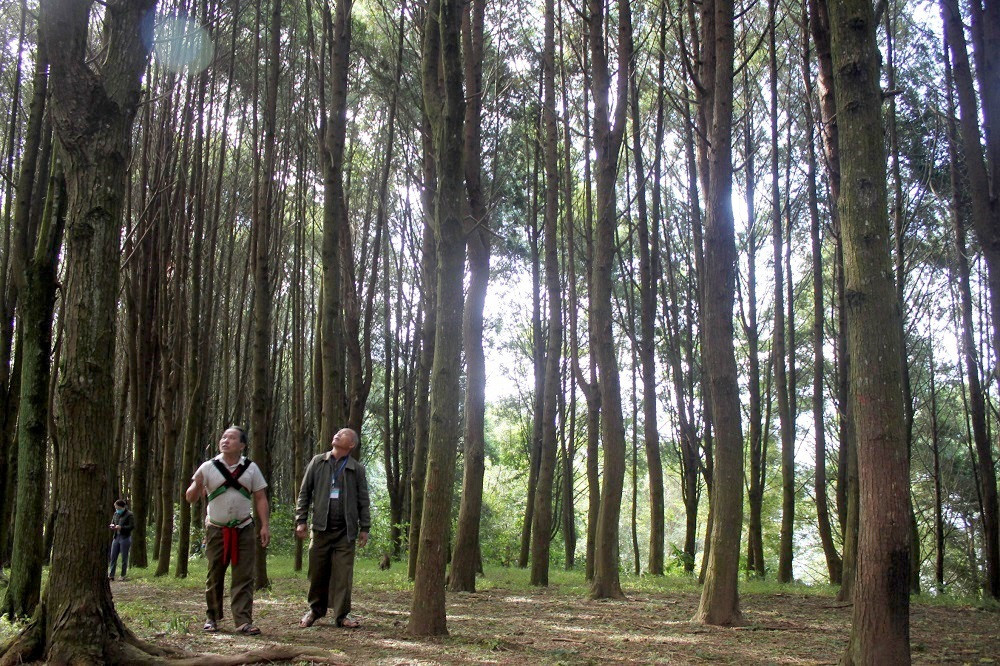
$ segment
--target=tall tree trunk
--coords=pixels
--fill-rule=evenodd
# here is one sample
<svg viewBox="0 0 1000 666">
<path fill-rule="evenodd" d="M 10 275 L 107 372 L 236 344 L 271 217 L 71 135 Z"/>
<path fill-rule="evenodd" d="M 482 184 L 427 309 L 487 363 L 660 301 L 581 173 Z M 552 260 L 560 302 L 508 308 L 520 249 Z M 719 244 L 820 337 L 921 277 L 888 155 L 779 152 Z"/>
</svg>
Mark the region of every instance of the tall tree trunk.
<svg viewBox="0 0 1000 666">
<path fill-rule="evenodd" d="M 822 0 L 809 0 L 809 25 L 816 51 L 818 67 L 817 89 L 819 93 L 822 141 L 829 178 L 832 224 L 835 237 L 835 266 L 838 320 L 837 355 L 837 404 L 839 415 L 839 441 L 837 492 L 837 508 L 844 544 L 842 564 L 842 584 L 837 600 L 848 601 L 852 600 L 856 566 L 856 550 L 858 526 L 857 499 L 856 470 L 853 418 L 847 399 L 847 378 L 850 371 L 850 360 L 846 340 L 846 310 L 844 296 L 843 250 L 839 219 L 840 171 L 839 123 L 836 111 L 836 95 L 834 87 L 830 29 L 827 3 Z"/>
<path fill-rule="evenodd" d="M 180 479 L 182 486 L 194 474 L 199 456 L 199 444 L 204 436 L 209 384 L 213 366 L 210 335 L 213 311 L 217 225 L 212 226 L 208 252 L 209 266 L 204 268 L 204 251 L 208 172 L 208 153 L 202 123 L 197 123 L 190 188 L 196 197 L 190 251 L 191 279 L 189 288 L 190 300 L 187 353 L 185 364 L 185 393 L 187 397 L 187 407 L 184 422 Z M 192 516 L 196 506 L 181 502 L 177 560 L 174 576 L 181 578 L 187 577 Z M 202 118 L 208 80 L 207 70 L 199 75 L 197 86 L 197 117 Z M 207 13 L 204 1 L 202 7 L 203 15 Z"/>
<path fill-rule="evenodd" d="M 110 498 L 109 477 L 112 429 L 113 365 L 118 286 L 119 249 L 126 170 L 131 150 L 132 125 L 139 102 L 141 77 L 148 55 L 148 43 L 140 37 L 140 27 L 154 3 L 138 2 L 109 6 L 104 16 L 106 58 L 97 69 L 88 59 L 90 2 L 45 2 L 41 3 L 40 24 L 49 54 L 53 125 L 64 155 L 67 190 L 67 234 L 64 315 L 66 328 L 60 396 L 63 417 L 59 435 L 60 449 L 53 458 L 60 486 L 51 573 L 42 605 L 24 631 L 6 648 L 1 663 L 15 663 L 40 659 L 55 663 L 118 663 L 143 661 L 140 643 L 124 626 L 115 611 L 106 579 L 106 511 Z"/>
<path fill-rule="evenodd" d="M 946 84 L 949 174 L 951 187 L 950 214 L 955 239 L 955 276 L 958 290 L 961 321 L 961 360 L 964 365 L 964 374 L 968 381 L 967 418 L 971 422 L 973 438 L 977 452 L 991 447 L 987 430 L 986 409 L 981 379 L 982 372 L 974 330 L 974 320 L 969 261 L 966 238 L 966 221 L 962 212 L 970 208 L 960 168 L 958 144 L 959 139 L 955 119 L 955 104 L 951 62 L 948 52 L 948 38 L 944 39 L 945 80 Z M 935 531 L 938 540 L 938 560 L 942 560 L 943 535 L 937 527 Z M 937 491 L 941 480 L 935 475 L 935 486 Z M 940 512 L 940 502 L 937 502 L 936 514 Z"/>
<path fill-rule="evenodd" d="M 802 49 L 803 55 L 802 72 L 807 101 L 804 105 L 807 158 L 807 183 L 812 259 L 813 297 L 813 383 L 812 404 L 815 445 L 815 497 L 818 529 L 823 549 L 831 584 L 840 585 L 842 572 L 842 562 L 833 540 L 829 511 L 826 475 L 826 435 L 824 385 L 825 362 L 824 357 L 824 298 L 822 249 L 816 171 L 816 159 L 811 65 L 810 60 L 810 41 L 808 29 L 808 5 L 803 3 L 803 18 Z"/>
<path fill-rule="evenodd" d="M 933 345 L 929 351 L 929 372 L 930 408 L 931 447 L 933 459 L 934 500 L 935 569 L 935 577 L 936 589 L 939 594 L 943 594 L 945 590 L 944 575 L 945 537 L 944 531 L 943 508 L 943 493 L 940 463 L 940 430 L 938 418 L 937 395 L 935 381 L 935 372 Z"/>
<path fill-rule="evenodd" d="M 741 621 L 738 596 L 738 575 L 743 497 L 743 446 L 733 327 L 736 251 L 731 195 L 732 189 L 732 156 L 731 152 L 734 42 L 734 8 L 731 0 L 711 0 L 703 6 L 702 45 L 710 55 L 702 83 L 711 90 L 707 159 L 708 165 L 707 216 L 705 224 L 705 266 L 702 319 L 705 367 L 711 394 L 712 423 L 715 430 L 710 514 L 712 523 L 711 550 L 708 556 L 704 586 L 695 621 L 725 626 Z"/>
<path fill-rule="evenodd" d="M 329 82 L 321 81 L 320 88 L 329 87 L 331 99 L 326 107 L 324 94 L 321 98 L 325 111 L 320 124 L 321 153 L 324 178 L 324 207 L 322 249 L 322 302 L 320 336 L 322 388 L 320 442 L 324 445 L 332 441 L 333 434 L 346 422 L 348 407 L 346 388 L 344 308 L 342 282 L 345 278 L 342 232 L 347 226 L 347 203 L 344 188 L 344 153 L 347 123 L 347 93 L 351 36 L 351 22 L 352 0 L 336 0 L 334 14 L 331 20 L 328 4 L 324 8 L 324 43 L 329 50 Z"/>
<path fill-rule="evenodd" d="M 483 315 L 489 278 L 490 234 L 488 211 L 481 186 L 481 117 L 483 93 L 482 77 L 485 1 L 477 0 L 463 10 L 463 42 L 465 57 L 465 75 L 468 91 L 465 112 L 464 160 L 466 191 L 472 218 L 472 226 L 467 236 L 470 278 L 463 323 L 463 338 L 466 362 L 464 457 L 462 496 L 448 588 L 454 591 L 475 591 L 475 577 L 480 565 L 480 545 L 479 532 L 482 510 L 483 481 L 485 472 L 485 399 L 486 369 L 483 345 Z"/>
<path fill-rule="evenodd" d="M 531 584 L 541 586 L 548 586 L 549 550 L 553 519 L 553 485 L 558 447 L 556 426 L 557 410 L 557 396 L 561 389 L 559 374 L 562 333 L 557 236 L 559 206 L 558 139 L 555 103 L 555 0 L 545 0 L 544 13 L 544 45 L 542 55 L 543 101 L 542 112 L 545 195 L 543 233 L 545 280 L 548 310 L 548 323 L 541 421 L 542 431 L 537 482 L 535 490 L 533 528 L 531 550 Z"/>
<path fill-rule="evenodd" d="M 11 365 L 15 332 L 14 317 L 17 299 L 17 277 L 11 266 L 13 252 L 11 216 L 15 207 L 12 202 L 16 189 L 13 185 L 15 157 L 18 149 L 17 134 L 20 121 L 22 67 L 28 10 L 27 1 L 21 0 L 17 44 L 17 56 L 12 79 L 13 87 L 10 97 L 9 122 L 6 135 L 6 153 L 4 157 L 4 179 L 7 184 L 3 202 L 3 241 L 0 250 L 0 404 L 7 407 L 0 411 L 0 480 L 3 484 L 3 490 L 0 494 L 0 566 L 9 563 L 9 531 L 12 526 L 17 451 L 14 445 L 14 432 L 20 376 Z M 22 150 L 22 169 L 30 155 L 32 139 L 29 132 Z M 19 364 L 15 354 L 13 363 Z"/>
<path fill-rule="evenodd" d="M 252 352 L 251 443 L 252 457 L 266 479 L 271 479 L 272 455 L 271 427 L 274 410 L 270 398 L 270 387 L 273 374 L 272 361 L 273 329 L 272 314 L 272 294 L 275 270 L 272 266 L 270 254 L 274 226 L 278 217 L 275 201 L 276 143 L 276 121 L 281 49 L 281 16 L 282 0 L 273 0 L 269 24 L 270 36 L 264 105 L 262 113 L 264 123 L 261 179 L 255 188 L 254 217 L 251 233 L 250 247 L 253 271 L 253 335 Z M 267 552 L 256 538 L 255 589 L 270 587 L 267 569 Z M 258 520 L 255 524 L 255 532 L 258 536 L 261 525 Z M 266 491 L 269 497 L 272 489 L 270 484 Z"/>
<path fill-rule="evenodd" d="M 37 46 L 33 86 L 33 94 L 17 186 L 14 217 L 14 242 L 10 250 L 15 253 L 10 265 L 19 293 L 18 325 L 22 336 L 20 354 L 21 360 L 20 398 L 18 402 L 17 467 L 10 580 L 3 602 L 2 613 L 10 619 L 30 616 L 40 599 L 43 552 L 44 501 L 47 487 L 45 475 L 48 434 L 53 311 L 56 297 L 56 269 L 64 219 L 56 206 L 66 201 L 57 168 L 51 165 L 51 125 L 44 113 L 48 77 L 44 42 Z M 46 210 L 41 216 L 32 207 L 37 172 L 39 186 L 47 185 Z M 41 218 L 42 229 L 33 228 L 33 218 Z"/>
<path fill-rule="evenodd" d="M 780 203 L 778 139 L 777 51 L 775 23 L 777 0 L 770 0 L 769 53 L 770 130 L 771 150 L 771 211 L 773 251 L 774 297 L 774 325 L 772 345 L 772 359 L 778 407 L 781 448 L 782 496 L 782 517 L 780 535 L 778 578 L 780 583 L 789 583 L 792 579 L 792 567 L 795 495 L 794 460 L 794 424 L 791 413 L 788 378 L 786 373 L 785 316 L 782 229 Z"/>
<path fill-rule="evenodd" d="M 942 12 L 945 23 L 945 35 L 950 48 L 954 79 L 958 100 L 960 134 L 969 189 L 973 227 L 986 263 L 992 326 L 991 337 L 994 354 L 1000 351 L 1000 243 L 1000 199 L 990 185 L 992 179 L 995 188 L 1000 166 L 1000 131 L 987 132 L 987 149 L 985 158 L 980 137 L 979 112 L 966 45 L 962 20 L 957 0 L 941 0 Z M 998 502 L 997 475 L 990 442 L 976 436 L 977 459 L 980 467 L 979 481 L 983 507 L 982 515 L 984 532 L 983 550 L 986 561 L 986 593 L 992 598 L 1000 598 L 1000 506 Z M 996 115 L 988 114 L 990 95 L 1000 94 L 1000 86 L 991 82 L 983 90 L 983 110 L 987 122 L 1000 123 L 1000 107 L 992 108 Z"/>
<path fill-rule="evenodd" d="M 460 36 L 461 4 L 455 0 L 436 0 L 427 8 L 423 62 L 424 102 L 433 132 L 438 174 L 434 225 L 438 261 L 436 342 L 431 376 L 430 423 L 423 513 L 411 612 L 407 629 L 414 636 L 447 634 L 444 585 L 453 478 L 459 427 L 461 348 L 448 335 L 461 328 L 463 317 L 463 282 L 465 247 L 462 219 L 468 203 L 464 186 L 463 135 L 465 104 Z M 434 93 L 437 87 L 437 70 L 441 73 L 443 93 L 440 107 Z M 437 49 L 426 35 L 438 33 Z"/>
<path fill-rule="evenodd" d="M 569 313 L 570 361 L 572 374 L 575 382 L 583 391 L 586 407 L 586 469 L 588 497 L 585 572 L 585 580 L 593 580 L 595 531 L 599 509 L 599 484 L 597 459 L 600 413 L 600 395 L 596 382 L 596 375 L 591 358 L 589 378 L 585 377 L 579 361 L 578 314 L 578 299 L 576 258 L 575 223 L 572 217 L 572 207 L 568 207 L 566 220 L 567 268 L 569 279 L 570 308 Z M 589 170 L 589 155 L 585 154 L 585 181 L 584 193 L 586 201 L 586 209 L 584 218 L 587 252 L 583 262 L 585 275 L 589 285 L 591 271 L 590 232 L 591 217 Z M 568 118 L 564 114 L 564 168 L 566 172 L 563 182 L 566 189 L 565 200 L 572 201 L 571 189 L 573 181 L 570 154 L 571 137 L 568 128 Z M 567 96 L 565 75 L 562 77 L 564 108 Z M 584 117 L 585 127 L 589 122 L 585 112 Z M 585 143 L 589 143 L 585 130 Z M 588 322 L 588 338 L 591 329 Z"/>
<path fill-rule="evenodd" d="M 913 393 L 910 374 L 906 330 L 907 304 L 905 298 L 907 273 L 906 269 L 905 242 L 906 229 L 903 184 L 900 171 L 900 150 L 897 126 L 896 95 L 896 72 L 895 57 L 896 34 L 894 9 L 888 5 L 885 11 L 886 51 L 885 68 L 889 93 L 886 115 L 889 154 L 891 162 L 892 198 L 890 206 L 893 244 L 893 262 L 896 298 L 901 315 L 899 320 L 901 379 L 904 416 L 904 432 L 908 454 L 912 458 L 914 416 Z M 915 513 L 910 516 L 911 527 L 910 590 L 912 594 L 920 594 L 920 538 Z"/>
<path fill-rule="evenodd" d="M 640 293 L 640 329 L 639 354 L 642 371 L 643 395 L 643 437 L 648 477 L 650 510 L 648 570 L 651 575 L 662 575 L 664 571 L 664 513 L 663 475 L 657 419 L 657 402 L 655 364 L 655 323 L 657 284 L 652 265 L 652 257 L 659 254 L 659 234 L 650 234 L 646 198 L 646 174 L 641 142 L 641 121 L 637 65 L 634 58 L 629 64 L 630 98 L 634 168 L 636 179 L 636 200 L 638 212 L 639 277 Z"/>
<path fill-rule="evenodd" d="M 840 142 L 842 187 L 838 204 L 840 209 L 848 312 L 848 341 L 851 355 L 850 402 L 856 426 L 861 524 L 851 638 L 843 659 L 846 664 L 909 663 L 909 557 L 910 523 L 909 464 L 903 425 L 899 324 L 888 252 L 889 223 L 886 207 L 886 156 L 883 142 L 876 21 L 872 5 L 865 0 L 846 0 L 829 4 Z"/>
<path fill-rule="evenodd" d="M 619 374 L 612 330 L 611 298 L 617 222 L 616 204 L 617 158 L 624 134 L 628 89 L 628 74 L 623 68 L 631 61 L 632 29 L 629 2 L 618 2 L 618 61 L 620 65 L 616 86 L 616 98 L 619 102 L 612 117 L 609 99 L 611 84 L 604 28 L 611 24 L 601 0 L 588 0 L 590 69 L 594 107 L 594 147 L 597 160 L 596 175 L 596 209 L 593 275 L 590 308 L 591 323 L 596 328 L 594 354 L 597 362 L 602 409 L 601 432 L 604 456 L 600 509 L 597 521 L 594 576 L 590 593 L 592 598 L 620 598 L 624 596 L 620 586 L 618 535 L 625 467 L 625 439 Z"/>
<path fill-rule="evenodd" d="M 394 404 L 393 395 L 398 396 L 402 374 L 399 364 L 399 345 L 394 355 L 390 290 L 390 253 L 391 243 L 386 242 L 383 247 L 383 334 L 385 349 L 385 367 L 383 401 L 383 449 L 390 509 L 390 538 L 393 557 L 398 557 L 402 551 L 402 535 L 400 526 L 403 522 L 404 472 L 401 465 L 398 428 L 394 427 L 393 417 L 398 418 L 398 402 Z M 389 179 L 392 172 L 400 82 L 402 76 L 406 10 L 406 3 L 401 1 L 399 11 L 395 72 L 387 123 L 387 148 L 379 182 L 378 205 L 376 214 L 380 225 L 384 225 L 387 214 Z M 402 297 L 400 292 L 396 299 L 396 309 L 400 308 Z"/>
<path fill-rule="evenodd" d="M 763 527 L 762 522 L 764 481 L 765 473 L 763 420 L 757 303 L 757 279 L 756 267 L 759 245 L 755 203 L 756 183 L 756 135 L 752 110 L 756 93 L 749 83 L 749 70 L 744 68 L 744 86 L 747 96 L 746 104 L 750 110 L 746 113 L 745 148 L 745 197 L 747 212 L 747 251 L 746 314 L 744 328 L 747 342 L 749 415 L 748 431 L 749 459 L 748 507 L 749 511 L 747 571 L 761 578 L 765 577 L 766 570 L 763 552 Z"/>
<path fill-rule="evenodd" d="M 576 377 L 578 370 L 576 327 L 577 305 L 575 285 L 576 277 L 574 234 L 575 219 L 573 206 L 566 206 L 564 220 L 564 238 L 566 246 L 564 265 L 568 280 L 567 318 L 570 326 L 569 339 L 564 339 L 564 355 L 563 378 L 570 383 L 568 409 L 562 410 L 564 415 L 568 410 L 568 441 L 563 442 L 563 526 L 566 570 L 574 568 L 577 537 L 576 530 L 574 461 L 577 444 L 576 409 L 577 402 L 576 393 L 577 384 Z M 569 122 L 570 113 L 566 77 L 565 57 L 563 51 L 563 26 L 562 3 L 557 6 L 560 58 L 560 75 L 563 135 L 562 139 L 564 176 L 562 182 L 564 201 L 570 202 L 574 200 L 573 171 L 571 156 L 571 136 Z M 567 395 L 564 385 L 561 396 Z M 584 390 L 585 398 L 589 394 Z"/>
<path fill-rule="evenodd" d="M 423 188 L 422 192 L 423 222 L 420 311 L 423 315 L 423 325 L 419 338 L 418 366 L 416 373 L 414 416 L 414 444 L 412 461 L 410 514 L 408 575 L 411 580 L 415 578 L 423 512 L 423 496 L 427 465 L 428 438 L 430 422 L 429 406 L 430 380 L 435 345 L 437 312 L 436 291 L 438 263 L 436 243 L 434 237 L 434 204 L 437 186 L 437 172 L 430 126 L 425 105 L 424 111 L 423 146 Z M 436 46 L 439 36 L 435 28 L 424 34 L 425 44 L 432 41 Z M 437 79 L 438 60 L 431 63 L 424 62 L 424 66 L 433 68 L 433 80 Z M 425 22 L 424 31 L 437 23 Z"/>
<path fill-rule="evenodd" d="M 536 140 L 531 163 L 531 202 L 527 228 L 530 256 L 532 288 L 531 341 L 532 363 L 534 379 L 532 397 L 532 426 L 528 451 L 529 466 L 524 518 L 522 522 L 518 568 L 524 568 L 528 565 L 531 547 L 533 522 L 535 517 L 534 501 L 536 497 L 544 424 L 545 371 L 545 347 L 542 323 L 541 280 L 541 261 L 539 245 L 538 210 L 539 185 L 538 180 L 539 144 Z"/>
</svg>

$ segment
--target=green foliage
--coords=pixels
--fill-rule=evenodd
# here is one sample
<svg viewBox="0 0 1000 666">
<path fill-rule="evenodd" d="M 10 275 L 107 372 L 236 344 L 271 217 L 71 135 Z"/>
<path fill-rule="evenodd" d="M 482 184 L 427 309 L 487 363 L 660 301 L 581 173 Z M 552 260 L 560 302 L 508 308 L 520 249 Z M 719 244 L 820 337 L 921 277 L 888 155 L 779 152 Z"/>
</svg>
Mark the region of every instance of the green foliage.
<svg viewBox="0 0 1000 666">
<path fill-rule="evenodd" d="M 271 555 L 290 555 L 294 553 L 295 547 L 295 507 L 275 501 L 271 506 L 270 526 L 271 540 L 268 550 Z"/>
</svg>

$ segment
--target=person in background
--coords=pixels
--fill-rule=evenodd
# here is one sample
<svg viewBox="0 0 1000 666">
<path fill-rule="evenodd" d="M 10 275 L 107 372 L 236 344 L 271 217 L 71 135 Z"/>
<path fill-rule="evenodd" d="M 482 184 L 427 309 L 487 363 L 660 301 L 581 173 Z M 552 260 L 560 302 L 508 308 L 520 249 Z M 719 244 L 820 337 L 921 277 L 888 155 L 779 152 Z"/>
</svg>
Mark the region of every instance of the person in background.
<svg viewBox="0 0 1000 666">
<path fill-rule="evenodd" d="M 216 632 L 223 615 L 223 597 L 226 569 L 231 563 L 231 608 L 237 633 L 257 636 L 261 632 L 252 622 L 255 557 L 253 509 L 260 523 L 260 542 L 265 549 L 269 543 L 269 507 L 266 490 L 267 484 L 258 466 L 242 455 L 248 441 L 245 431 L 236 425 L 225 429 L 219 442 L 220 455 L 202 464 L 196 471 L 184 497 L 192 504 L 204 495 L 207 499 L 205 550 L 208 567 L 206 590 L 207 616 L 203 631 Z"/>
<path fill-rule="evenodd" d="M 135 522 L 134 515 L 128 509 L 125 500 L 119 499 L 114 502 L 115 512 L 108 527 L 113 531 L 113 539 L 111 547 L 109 561 L 110 567 L 109 580 L 114 581 L 119 553 L 121 557 L 121 581 L 126 580 L 130 549 Z"/>
<path fill-rule="evenodd" d="M 356 546 L 364 547 L 367 543 L 371 523 L 369 493 L 364 466 L 349 455 L 359 442 L 359 436 L 353 429 L 343 428 L 333 437 L 331 451 L 313 457 L 305 470 L 296 508 L 296 536 L 303 540 L 307 535 L 307 519 L 311 504 L 312 510 L 312 541 L 309 552 L 309 609 L 300 621 L 300 626 L 309 627 L 331 610 L 338 627 L 357 628 L 361 624 L 350 616 L 354 561 Z"/>
</svg>

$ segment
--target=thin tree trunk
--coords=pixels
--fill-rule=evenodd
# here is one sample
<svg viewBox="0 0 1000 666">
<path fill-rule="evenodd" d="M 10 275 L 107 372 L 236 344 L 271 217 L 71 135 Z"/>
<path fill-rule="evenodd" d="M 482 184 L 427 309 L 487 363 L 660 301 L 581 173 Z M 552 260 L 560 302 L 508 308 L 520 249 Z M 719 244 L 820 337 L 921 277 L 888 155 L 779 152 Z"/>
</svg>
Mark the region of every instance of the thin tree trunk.
<svg viewBox="0 0 1000 666">
<path fill-rule="evenodd" d="M 943 513 L 943 493 L 940 462 L 940 430 L 938 418 L 937 395 L 935 383 L 935 372 L 933 345 L 929 351 L 929 369 L 930 409 L 931 447 L 933 459 L 934 499 L 935 568 L 935 579 L 937 592 L 942 595 L 945 591 L 944 578 L 945 541 Z"/>
<path fill-rule="evenodd" d="M 41 178 L 48 190 L 40 226 L 35 234 L 33 251 L 25 266 L 23 283 L 19 288 L 19 325 L 22 329 L 20 397 L 18 415 L 17 493 L 10 580 L 2 610 L 9 618 L 31 616 L 40 600 L 43 552 L 44 503 L 47 485 L 45 472 L 49 421 L 49 392 L 51 369 L 52 328 L 57 286 L 57 268 L 65 218 L 65 189 L 60 169 L 53 163 L 49 178 Z M 44 97 L 44 86 L 35 93 Z M 42 150 L 43 158 L 48 157 L 49 149 Z"/>
<path fill-rule="evenodd" d="M 905 437 L 908 454 L 912 459 L 914 416 L 913 394 L 909 366 L 909 357 L 907 349 L 906 323 L 907 305 L 905 298 L 907 273 L 904 242 L 906 230 L 903 190 L 903 183 L 900 172 L 900 151 L 897 127 L 896 94 L 889 94 L 887 100 L 888 106 L 886 117 L 892 186 L 892 196 L 890 211 L 893 234 L 893 256 L 896 297 L 900 314 L 900 355 Z M 894 10 L 888 6 L 885 11 L 886 51 L 885 67 L 888 91 L 896 91 L 895 47 L 896 43 Z M 920 537 L 915 514 L 911 514 L 910 592 L 914 594 L 920 594 Z"/>
<path fill-rule="evenodd" d="M 553 486 L 558 446 L 556 426 L 558 394 L 561 389 L 559 374 L 562 333 L 557 236 L 559 206 L 558 139 L 555 105 L 555 0 L 546 0 L 544 8 L 544 46 L 542 56 L 542 72 L 543 94 L 542 112 L 545 195 L 543 233 L 545 280 L 548 310 L 548 322 L 541 420 L 541 439 L 538 476 L 535 488 L 533 530 L 531 548 L 531 581 L 532 585 L 547 586 L 549 569 L 549 545 L 553 522 Z"/>
<path fill-rule="evenodd" d="M 423 167 L 424 185 L 422 194 L 423 218 L 421 297 L 420 311 L 423 315 L 423 326 L 420 333 L 414 407 L 414 444 L 412 461 L 410 514 L 408 575 L 411 580 L 415 578 L 420 542 L 420 535 L 423 512 L 423 498 L 427 464 L 428 436 L 430 423 L 429 404 L 430 381 L 436 335 L 436 321 L 437 317 L 436 290 L 438 264 L 437 249 L 434 239 L 434 201 L 436 197 L 437 175 L 431 133 L 425 107 L 423 146 Z M 431 29 L 432 35 L 425 34 L 425 49 L 429 40 L 435 43 L 439 38 L 435 29 Z M 436 59 L 425 66 L 434 68 L 433 75 L 436 81 L 438 63 Z M 425 23 L 425 31 L 433 24 Z"/>
<path fill-rule="evenodd" d="M 342 232 L 347 226 L 347 203 L 344 188 L 344 155 L 347 115 L 346 111 L 350 45 L 352 0 L 336 0 L 334 14 L 331 20 L 328 4 L 324 8 L 324 46 L 329 49 L 329 84 L 324 79 L 319 82 L 321 90 L 329 86 L 331 97 L 327 108 L 325 96 L 321 96 L 322 119 L 320 126 L 321 153 L 324 176 L 324 209 L 322 251 L 322 307 L 320 335 L 322 391 L 322 415 L 319 441 L 324 445 L 330 442 L 335 432 L 347 420 L 348 398 L 346 394 L 346 334 L 344 326 L 343 282 L 345 273 Z"/>
<path fill-rule="evenodd" d="M 831 584 L 840 585 L 842 572 L 842 562 L 833 540 L 829 511 L 826 475 L 826 436 L 824 384 L 825 363 L 824 358 L 824 301 L 822 248 L 817 187 L 812 82 L 808 25 L 807 5 L 803 3 L 802 72 L 807 101 L 804 106 L 807 156 L 807 184 L 811 242 L 813 289 L 813 385 L 812 404 L 815 445 L 815 497 L 818 529 L 826 561 Z"/>
<path fill-rule="evenodd" d="M 987 152 L 984 160 L 979 127 L 979 113 L 965 40 L 961 14 L 957 0 L 942 0 L 942 13 L 945 23 L 945 34 L 951 53 L 951 61 L 958 100 L 959 122 L 972 214 L 972 225 L 986 262 L 992 328 L 991 337 L 994 354 L 1000 351 L 1000 283 L 1000 203 L 990 189 L 990 178 L 1000 171 L 1000 139 L 997 132 L 987 132 Z M 984 531 L 983 548 L 986 565 L 986 594 L 994 598 L 1000 598 L 1000 506 L 998 498 L 996 469 L 989 440 L 979 438 L 977 432 L 976 449 L 980 470 L 979 481 L 983 504 L 982 519 Z M 1000 123 L 1000 107 L 990 107 L 990 96 L 1000 93 L 1000 86 L 987 85 L 983 90 L 983 112 L 991 109 L 997 113 L 986 115 L 987 122 Z"/>
<path fill-rule="evenodd" d="M 780 203 L 778 137 L 777 52 L 775 19 L 778 0 L 770 0 L 769 50 L 770 129 L 771 145 L 771 209 L 773 252 L 774 290 L 774 326 L 772 342 L 772 361 L 777 395 L 781 446 L 782 494 L 782 517 L 780 534 L 778 580 L 782 583 L 789 583 L 792 579 L 792 568 L 795 492 L 794 463 L 794 424 L 791 413 L 788 378 L 786 372 L 785 315 L 782 229 Z"/>
<path fill-rule="evenodd" d="M 594 110 L 594 147 L 597 159 L 595 236 L 593 274 L 590 309 L 591 324 L 596 328 L 594 354 L 597 362 L 602 409 L 601 431 L 604 454 L 600 508 L 597 520 L 594 577 L 590 591 L 591 598 L 623 598 L 619 575 L 618 537 L 625 466 L 625 439 L 619 374 L 612 330 L 611 298 L 617 222 L 616 203 L 617 158 L 624 134 L 628 89 L 628 73 L 619 68 L 615 93 L 619 101 L 612 117 L 609 99 L 611 86 L 605 30 L 611 23 L 601 0 L 588 0 L 589 44 Z M 631 9 L 628 2 L 618 2 L 618 63 L 629 63 L 632 58 L 632 34 Z"/>
<path fill-rule="evenodd" d="M 643 393 L 643 436 L 649 487 L 650 516 L 649 557 L 648 570 L 651 575 L 662 575 L 664 571 L 664 516 L 665 512 L 662 467 L 657 419 L 657 402 L 655 364 L 655 343 L 654 339 L 657 285 L 651 259 L 659 253 L 659 234 L 650 234 L 646 198 L 646 174 L 641 142 L 641 127 L 637 65 L 634 58 L 629 64 L 630 102 L 632 121 L 632 147 L 636 180 L 637 226 L 639 251 L 640 327 L 639 354 L 642 371 Z"/>
<path fill-rule="evenodd" d="M 464 160 L 466 189 L 473 226 L 467 237 L 470 278 L 463 323 L 463 343 L 465 348 L 466 370 L 464 457 L 462 496 L 448 588 L 455 591 L 475 592 L 475 577 L 480 565 L 479 529 L 482 511 L 483 482 L 485 471 L 485 402 L 486 368 L 483 346 L 483 315 L 489 278 L 490 234 L 488 211 L 481 186 L 481 119 L 483 92 L 482 78 L 485 1 L 477 0 L 463 10 L 463 42 L 465 57 L 465 76 L 468 88 L 465 116 Z"/>
<path fill-rule="evenodd" d="M 451 499 L 459 424 L 461 346 L 448 337 L 463 324 L 463 282 L 465 247 L 462 218 L 468 202 L 464 186 L 463 135 L 465 104 L 460 38 L 461 22 L 461 4 L 455 0 L 438 0 L 429 5 L 426 15 L 422 78 L 424 86 L 424 101 L 433 132 L 438 173 L 438 184 L 435 203 L 435 233 L 438 259 L 436 340 L 431 377 L 431 412 L 423 514 L 411 611 L 407 631 L 414 636 L 447 634 L 444 587 L 448 532 L 451 520 Z M 440 107 L 434 94 L 436 87 L 439 60 L 443 94 Z M 427 36 L 434 33 L 440 38 L 435 45 Z"/>
<path fill-rule="evenodd" d="M 51 148 L 51 126 L 45 114 L 47 81 L 47 59 L 43 41 L 37 45 L 33 81 L 33 93 L 17 185 L 14 216 L 14 239 L 10 267 L 19 296 L 18 326 L 22 341 L 20 347 L 20 397 L 18 401 L 16 468 L 16 489 L 4 477 L 5 494 L 15 491 L 10 579 L 3 602 L 2 613 L 10 619 L 30 616 L 39 602 L 41 589 L 46 455 L 53 313 L 56 294 L 56 271 L 63 221 L 55 207 L 64 200 L 58 187 L 59 178 L 53 165 L 49 164 Z M 47 185 L 46 212 L 41 217 L 42 229 L 32 228 L 35 179 L 37 172 L 39 184 Z M 6 549 L 6 532 L 1 547 Z"/>
<path fill-rule="evenodd" d="M 747 342 L 748 370 L 749 419 L 748 428 L 749 462 L 748 506 L 749 512 L 747 570 L 760 578 L 764 578 L 766 570 L 763 552 L 762 518 L 764 474 L 763 444 L 764 440 L 759 340 L 759 326 L 757 310 L 757 278 L 756 267 L 759 245 L 755 203 L 756 183 L 756 135 L 752 110 L 756 92 L 749 82 L 749 70 L 744 68 L 744 86 L 747 96 L 748 111 L 746 115 L 745 146 L 745 184 L 748 227 L 746 243 L 747 247 L 746 316 L 744 327 Z"/>
<path fill-rule="evenodd" d="M 532 427 L 528 453 L 529 465 L 524 519 L 522 523 L 518 567 L 523 569 L 528 565 L 531 547 L 533 523 L 535 515 L 534 501 L 536 497 L 544 423 L 545 367 L 545 351 L 541 307 L 541 268 L 537 219 L 539 190 L 538 176 L 539 154 L 539 143 L 535 142 L 531 173 L 531 205 L 528 217 L 528 235 L 530 250 L 532 289 L 531 341 L 534 382 L 532 396 Z"/>
</svg>

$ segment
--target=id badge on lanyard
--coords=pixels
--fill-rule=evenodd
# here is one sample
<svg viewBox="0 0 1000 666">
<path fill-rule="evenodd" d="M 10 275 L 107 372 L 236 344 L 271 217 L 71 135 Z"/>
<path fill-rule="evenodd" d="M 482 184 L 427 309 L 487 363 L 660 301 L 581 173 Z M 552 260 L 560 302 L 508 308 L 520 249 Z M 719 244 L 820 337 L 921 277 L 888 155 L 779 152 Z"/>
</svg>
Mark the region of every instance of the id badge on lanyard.
<svg viewBox="0 0 1000 666">
<path fill-rule="evenodd" d="M 340 495 L 340 487 L 338 483 L 338 479 L 346 466 L 349 456 L 345 456 L 344 462 L 339 467 L 336 471 L 331 480 L 331 485 L 329 499 L 339 499 Z"/>
</svg>

